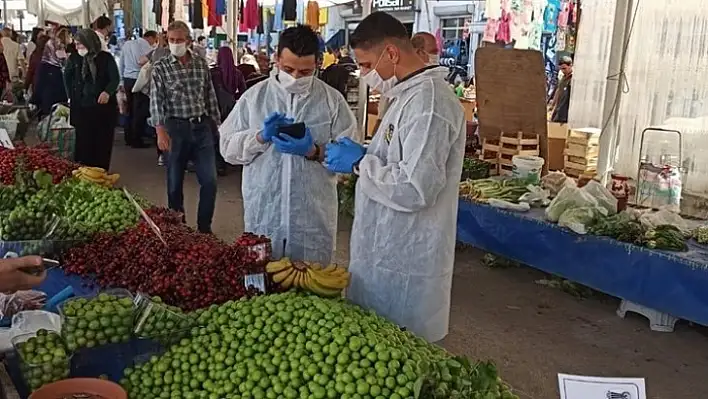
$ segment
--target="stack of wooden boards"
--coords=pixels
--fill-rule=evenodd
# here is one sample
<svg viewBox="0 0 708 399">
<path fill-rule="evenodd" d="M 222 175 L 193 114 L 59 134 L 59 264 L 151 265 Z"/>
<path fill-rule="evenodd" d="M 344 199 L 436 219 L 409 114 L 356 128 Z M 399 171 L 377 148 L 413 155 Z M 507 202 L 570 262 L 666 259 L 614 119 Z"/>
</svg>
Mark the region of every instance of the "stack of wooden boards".
<svg viewBox="0 0 708 399">
<path fill-rule="evenodd" d="M 597 170 L 597 162 L 599 151 L 599 147 L 600 129 L 590 128 L 585 128 L 581 129 L 571 129 L 568 136 L 564 153 L 564 171 L 566 175 L 573 177 L 579 177 L 585 175 L 594 175 Z"/>
<path fill-rule="evenodd" d="M 513 166 L 512 159 L 514 155 L 531 156 L 539 156 L 539 135 L 530 135 L 520 132 L 515 133 L 501 133 L 499 137 L 495 139 L 485 138 L 482 141 L 482 150 L 480 154 L 480 159 L 491 164 L 490 175 L 499 175 L 503 176 L 512 174 Z"/>
</svg>

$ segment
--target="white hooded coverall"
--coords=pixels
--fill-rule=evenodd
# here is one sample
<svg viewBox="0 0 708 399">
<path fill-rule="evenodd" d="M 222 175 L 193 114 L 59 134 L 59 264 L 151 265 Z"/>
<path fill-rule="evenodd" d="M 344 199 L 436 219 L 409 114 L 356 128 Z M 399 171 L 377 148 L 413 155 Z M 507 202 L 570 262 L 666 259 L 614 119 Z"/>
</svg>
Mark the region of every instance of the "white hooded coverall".
<svg viewBox="0 0 708 399">
<path fill-rule="evenodd" d="M 274 75 L 254 86 L 244 93 L 220 128 L 220 152 L 228 163 L 243 165 L 242 190 L 244 205 L 245 230 L 271 238 L 274 258 L 288 256 L 296 260 L 306 260 L 329 264 L 335 247 L 338 210 L 338 201 L 335 175 L 329 172 L 320 162 L 308 161 L 305 157 L 279 153 L 271 143 L 260 144 L 255 137 L 263 128 L 263 123 L 267 116 L 274 112 L 282 113 L 298 122 L 303 122 L 310 130 L 315 142 L 323 151 L 328 142 L 344 136 L 354 137 L 356 130 L 355 118 L 341 94 L 317 78 L 313 78 L 309 91 L 301 94 L 292 94 L 284 89 Z"/>
<path fill-rule="evenodd" d="M 445 81 L 446 67 L 425 70 L 400 82 L 385 94 L 391 101 L 366 155 L 359 163 L 359 176 L 355 193 L 355 215 L 351 238 L 350 259 L 351 284 L 347 291 L 348 298 L 362 306 L 370 309 L 432 342 L 440 340 L 448 334 L 451 290 L 456 237 L 456 224 L 458 204 L 458 189 L 462 168 L 466 136 L 466 124 L 463 110 L 457 98 Z"/>
</svg>

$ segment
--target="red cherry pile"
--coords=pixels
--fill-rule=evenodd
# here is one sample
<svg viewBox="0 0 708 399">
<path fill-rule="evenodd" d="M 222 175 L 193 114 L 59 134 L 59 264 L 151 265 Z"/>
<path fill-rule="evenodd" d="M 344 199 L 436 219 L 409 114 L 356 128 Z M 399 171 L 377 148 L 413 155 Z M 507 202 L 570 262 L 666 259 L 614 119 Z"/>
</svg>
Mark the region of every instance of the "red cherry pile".
<svg viewBox="0 0 708 399">
<path fill-rule="evenodd" d="M 79 167 L 79 165 L 71 161 L 55 156 L 51 150 L 45 147 L 28 147 L 21 145 L 14 149 L 7 149 L 0 146 L 0 183 L 7 185 L 14 184 L 16 173 L 16 166 L 18 163 L 18 159 L 21 159 L 25 170 L 30 171 L 43 169 L 53 176 L 53 182 L 56 184 L 60 182 L 65 178 L 71 176 L 72 171 Z"/>
<path fill-rule="evenodd" d="M 163 244 L 145 222 L 118 235 L 99 235 L 90 243 L 68 250 L 64 260 L 64 271 L 92 278 L 100 287 L 121 287 L 133 291 L 159 296 L 168 304 L 187 310 L 192 310 L 257 293 L 244 286 L 244 277 L 249 274 L 263 273 L 265 262 L 258 259 L 258 254 L 247 247 L 236 245 L 229 246 L 211 235 L 198 233 L 181 223 L 174 223 L 175 215 L 154 208 L 147 211 L 160 230 L 168 246 Z"/>
</svg>

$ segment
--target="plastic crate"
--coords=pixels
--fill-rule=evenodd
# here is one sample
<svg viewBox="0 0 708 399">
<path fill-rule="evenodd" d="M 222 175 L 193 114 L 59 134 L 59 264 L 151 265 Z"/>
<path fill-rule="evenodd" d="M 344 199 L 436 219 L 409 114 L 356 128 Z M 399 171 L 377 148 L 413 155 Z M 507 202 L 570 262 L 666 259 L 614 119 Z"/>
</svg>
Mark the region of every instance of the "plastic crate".
<svg viewBox="0 0 708 399">
<path fill-rule="evenodd" d="M 122 342 L 127 342 L 131 339 L 135 312 L 134 298 L 128 290 L 122 289 L 108 289 L 89 296 L 79 296 L 68 299 L 58 306 L 58 310 L 62 318 L 62 334 L 66 340 L 69 349 L 76 349 L 86 347 L 90 348 L 110 343 L 114 344 Z M 82 310 L 72 310 L 77 302 L 88 303 L 95 301 L 105 301 L 107 306 L 111 296 L 130 300 L 131 305 L 129 311 L 121 313 L 109 305 L 102 309 L 103 313 L 87 313 Z"/>
<path fill-rule="evenodd" d="M 151 339 L 167 346 L 172 345 L 188 335 L 192 327 L 196 324 L 195 321 L 185 314 L 176 312 L 169 308 L 166 304 L 152 300 L 148 295 L 138 293 L 135 297 L 136 314 L 133 332 L 135 336 L 141 339 Z"/>
<path fill-rule="evenodd" d="M 23 345 L 28 345 L 30 339 L 37 337 L 37 333 L 29 333 L 13 337 L 11 341 L 16 354 L 22 379 L 28 391 L 33 391 L 45 384 L 70 377 L 72 354 L 66 350 L 66 344 L 59 335 L 59 341 L 67 355 L 64 359 L 52 360 L 50 350 L 59 350 L 59 347 L 49 348 L 48 343 L 40 344 L 35 344 L 41 346 L 37 347 L 37 351 L 44 351 L 49 358 L 39 361 L 32 359 L 27 359 L 22 356 L 19 348 Z"/>
</svg>

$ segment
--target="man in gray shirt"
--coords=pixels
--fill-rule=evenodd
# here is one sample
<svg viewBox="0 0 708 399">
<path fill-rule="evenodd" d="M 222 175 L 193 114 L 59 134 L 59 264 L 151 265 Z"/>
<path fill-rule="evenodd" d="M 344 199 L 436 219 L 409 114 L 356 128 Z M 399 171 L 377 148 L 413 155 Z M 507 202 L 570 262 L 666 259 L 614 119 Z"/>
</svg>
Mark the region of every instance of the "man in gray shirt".
<svg viewBox="0 0 708 399">
<path fill-rule="evenodd" d="M 124 130 L 126 144 L 134 148 L 142 148 L 146 146 L 142 139 L 145 132 L 147 119 L 144 117 L 137 118 L 136 115 L 143 115 L 147 112 L 137 109 L 136 105 L 144 106 L 144 101 L 140 104 L 136 104 L 134 93 L 132 91 L 141 69 L 149 60 L 147 55 L 153 50 L 153 46 L 157 43 L 157 31 L 146 31 L 142 38 L 134 40 L 128 41 L 122 46 L 119 66 L 119 70 L 123 81 L 123 85 L 127 98 L 128 120 Z"/>
</svg>

